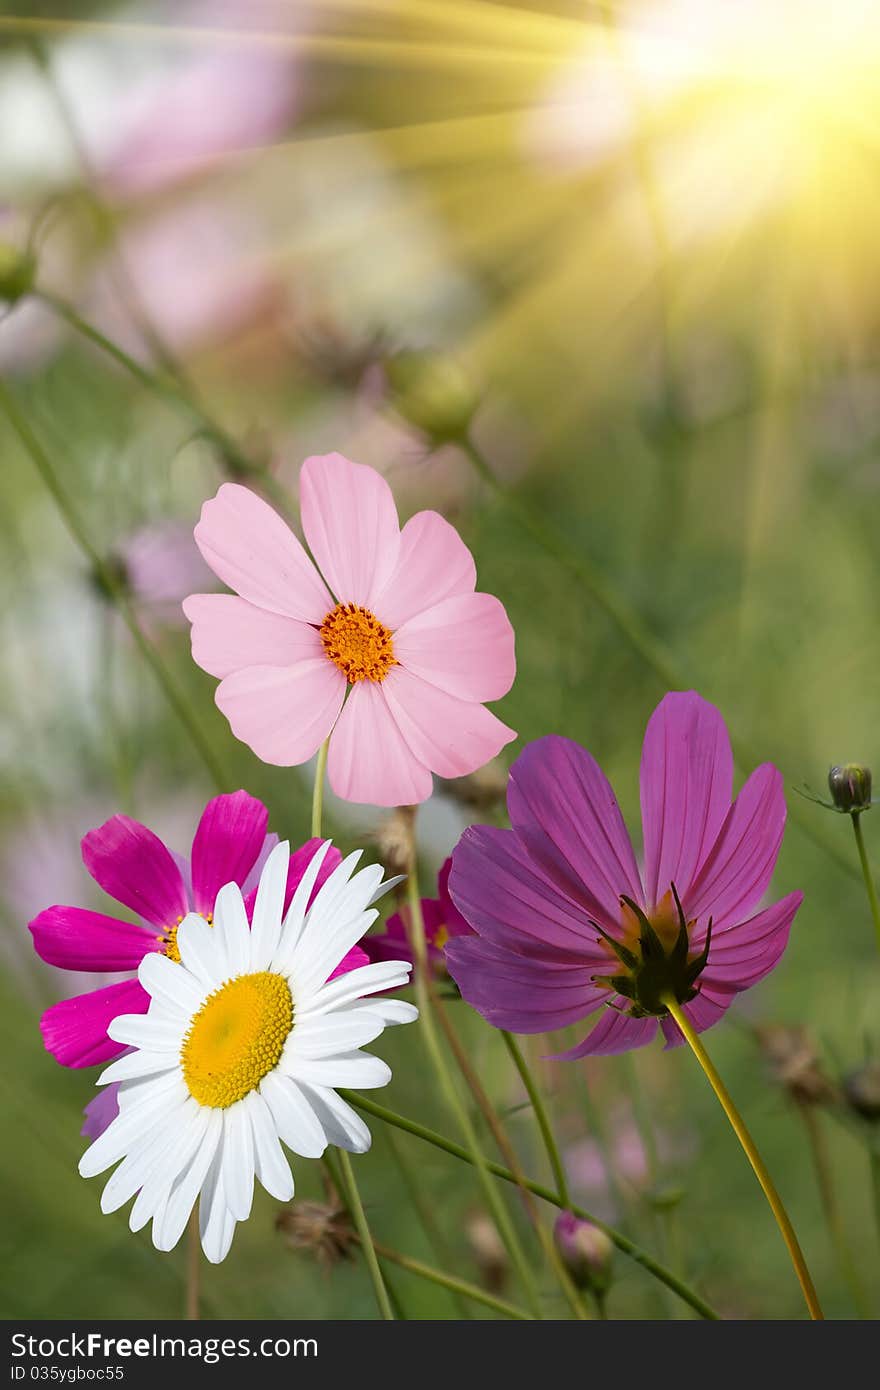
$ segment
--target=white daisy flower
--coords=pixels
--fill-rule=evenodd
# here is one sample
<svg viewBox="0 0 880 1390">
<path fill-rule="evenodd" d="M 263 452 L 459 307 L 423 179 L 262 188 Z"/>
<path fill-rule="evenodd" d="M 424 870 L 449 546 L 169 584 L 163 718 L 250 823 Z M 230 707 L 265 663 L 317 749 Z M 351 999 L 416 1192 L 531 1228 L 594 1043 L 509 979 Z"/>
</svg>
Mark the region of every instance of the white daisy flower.
<svg viewBox="0 0 880 1390">
<path fill-rule="evenodd" d="M 255 1176 L 281 1202 L 292 1198 L 295 1185 L 280 1140 L 296 1154 L 317 1159 L 330 1143 L 356 1153 L 368 1150 L 372 1136 L 360 1116 L 335 1093 L 334 1087 L 384 1087 L 392 1073 L 385 1062 L 361 1050 L 389 1025 L 410 1022 L 419 1015 L 412 1004 L 377 994 L 407 983 L 411 963 L 395 960 L 362 966 L 329 982 L 330 975 L 379 914 L 370 905 L 389 888 L 378 865 L 355 872 L 360 850 L 342 862 L 306 908 L 328 844 L 328 840 L 313 857 L 285 916 L 283 908 L 289 858 L 289 844 L 278 844 L 264 865 L 250 926 L 239 887 L 231 882 L 218 892 L 211 926 L 195 912 L 185 917 L 178 930 L 179 964 L 156 952 L 145 957 L 137 976 L 152 999 L 147 1014 L 118 1016 L 107 1029 L 112 1038 L 134 1049 L 105 1069 L 97 1084 L 119 1082 L 119 1115 L 82 1156 L 78 1171 L 87 1178 L 120 1163 L 102 1191 L 101 1209 L 111 1213 L 137 1194 L 129 1219 L 133 1231 L 151 1221 L 154 1246 L 170 1251 L 180 1239 L 198 1197 L 202 1248 L 210 1262 L 219 1263 L 228 1253 L 236 1224 L 250 1214 Z"/>
</svg>

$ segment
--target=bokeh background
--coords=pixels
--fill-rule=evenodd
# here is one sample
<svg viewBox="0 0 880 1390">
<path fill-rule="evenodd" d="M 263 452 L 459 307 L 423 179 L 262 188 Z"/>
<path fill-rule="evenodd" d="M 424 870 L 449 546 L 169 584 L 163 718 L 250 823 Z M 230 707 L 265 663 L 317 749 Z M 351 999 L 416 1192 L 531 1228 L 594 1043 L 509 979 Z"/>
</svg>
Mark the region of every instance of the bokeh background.
<svg viewBox="0 0 880 1390">
<path fill-rule="evenodd" d="M 179 598 L 209 584 L 190 535 L 202 501 L 231 476 L 295 511 L 298 468 L 308 454 L 335 448 L 386 473 L 404 513 L 435 506 L 458 526 L 477 557 L 480 586 L 502 597 L 517 632 L 518 680 L 498 711 L 524 741 L 553 730 L 583 741 L 602 762 L 636 828 L 638 756 L 646 717 L 666 689 L 695 687 L 722 707 L 737 743 L 739 780 L 757 761 L 774 760 L 789 785 L 790 824 L 773 891 L 807 891 L 782 965 L 711 1034 L 710 1044 L 782 1189 L 830 1316 L 877 1315 L 880 1253 L 868 1155 L 872 1132 L 840 1099 L 836 1083 L 879 1047 L 880 967 L 849 825 L 796 792 L 823 789 L 829 763 L 878 757 L 878 525 L 880 521 L 880 184 L 880 19 L 867 0 L 607 0 L 201 0 L 133 5 L 10 1 L 0 15 L 0 371 L 94 549 L 113 569 L 231 789 L 242 785 L 268 802 L 272 827 L 295 840 L 308 835 L 309 771 L 265 767 L 234 739 L 213 705 L 213 682 L 191 663 Z M 81 1117 L 95 1074 L 62 1071 L 42 1049 L 37 1018 L 46 1005 L 89 984 L 45 967 L 32 952 L 27 920 L 52 902 L 97 903 L 79 857 L 79 836 L 119 809 L 139 817 L 184 852 L 214 781 L 14 431 L 1 417 L 0 1037 L 0 1311 L 10 1317 L 175 1317 L 182 1311 L 185 1251 L 160 1256 L 76 1174 Z M 800 1294 L 758 1188 L 704 1081 L 684 1051 L 557 1066 L 530 1040 L 578 1198 L 676 1266 L 730 1317 L 800 1317 Z M 262 1194 L 225 1264 L 204 1274 L 205 1317 L 364 1317 L 374 1315 L 368 1281 L 356 1260 L 320 1272 L 275 1233 L 276 1204 Z M 396 1140 L 461 1274 L 518 1292 L 481 1232 L 479 1188 L 463 1166 L 403 1135 Z M 382 1127 L 357 1167 L 376 1237 L 424 1259 L 432 1255 Z M 451 1013 L 532 1174 L 546 1176 L 535 1128 L 500 1041 L 459 1002 Z M 830 1102 L 804 1112 L 771 1066 L 755 1030 L 776 1023 L 808 1028 L 830 1085 Z M 382 1039 L 395 1076 L 382 1101 L 451 1133 L 415 1036 Z M 418 820 L 426 884 L 477 810 L 441 784 Z M 620 1319 L 684 1315 L 638 1267 L 619 1256 L 608 1311 Z M 392 1270 L 393 1287 L 410 1316 L 451 1318 L 457 1307 L 432 1286 Z M 376 813 L 330 803 L 336 837 L 378 855 Z M 481 467 L 447 436 L 471 412 Z M 318 1165 L 296 1162 L 298 1191 L 321 1196 Z M 868 852 L 880 863 L 880 833 L 867 816 Z M 548 1286 L 547 1313 L 564 1313 Z"/>
</svg>

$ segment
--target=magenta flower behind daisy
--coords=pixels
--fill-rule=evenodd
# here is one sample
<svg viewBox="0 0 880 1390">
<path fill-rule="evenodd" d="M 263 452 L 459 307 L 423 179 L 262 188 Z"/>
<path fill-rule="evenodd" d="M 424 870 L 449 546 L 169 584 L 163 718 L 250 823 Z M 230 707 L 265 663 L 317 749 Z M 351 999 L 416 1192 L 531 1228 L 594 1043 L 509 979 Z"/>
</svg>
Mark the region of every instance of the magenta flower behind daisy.
<svg viewBox="0 0 880 1390">
<path fill-rule="evenodd" d="M 332 790 L 343 799 L 386 806 L 421 803 L 432 793 L 432 775 L 459 777 L 487 763 L 516 734 L 483 706 L 507 693 L 515 674 L 514 636 L 502 604 L 491 595 L 476 592 L 474 559 L 452 526 L 434 511 L 421 511 L 400 528 L 392 492 L 380 474 L 334 453 L 305 460 L 300 479 L 302 525 L 315 565 L 285 522 L 256 494 L 237 484 L 224 484 L 203 509 L 194 537 L 209 566 L 236 594 L 192 595 L 183 606 L 192 623 L 193 660 L 220 681 L 215 700 L 235 732 L 265 762 L 286 766 L 304 763 L 330 736 L 328 774 Z"/>
<path fill-rule="evenodd" d="M 60 1002 L 46 1010 L 40 1023 L 46 1048 L 63 1065 L 80 1068 L 107 1061 L 125 1049 L 107 1036 L 107 1025 L 120 1014 L 146 1012 L 150 999 L 137 980 L 136 971 L 144 957 L 154 951 L 178 961 L 177 928 L 187 914 L 195 911 L 211 923 L 216 894 L 229 882 L 241 887 L 250 916 L 262 865 L 277 842 L 277 835 L 267 834 L 268 812 L 263 804 L 243 790 L 214 798 L 205 808 L 194 837 L 189 861 L 173 854 L 150 829 L 118 814 L 82 838 L 82 855 L 86 869 L 103 890 L 137 916 L 136 922 L 73 906 L 54 905 L 29 922 L 36 951 L 47 963 L 74 971 L 127 972 L 132 977 Z M 316 838 L 291 855 L 286 900 L 288 904 L 320 843 Z M 333 847 L 322 864 L 315 892 L 341 860 L 339 852 Z M 363 953 L 356 947 L 351 959 L 343 963 L 347 970 L 366 962 Z"/>
<path fill-rule="evenodd" d="M 428 960 L 434 973 L 445 976 L 446 970 L 445 949 L 450 940 L 459 936 L 473 936 L 472 929 L 453 903 L 448 886 L 452 860 L 447 857 L 438 876 L 438 897 L 421 899 Z M 401 960 L 414 961 L 407 930 L 409 911 L 405 905 L 401 911 L 388 917 L 384 932 L 366 936 L 361 944 L 370 961 Z"/>
<path fill-rule="evenodd" d="M 446 961 L 465 998 L 493 1025 L 518 1033 L 538 1033 L 568 1027 L 607 1005 L 588 1037 L 563 1057 L 618 1053 L 649 1043 L 660 1026 L 670 1046 L 683 1040 L 663 1001 L 674 998 L 698 1032 L 718 1022 L 737 994 L 760 981 L 780 961 L 802 894 L 796 891 L 764 910 L 755 911 L 770 882 L 782 840 L 786 814 L 781 773 L 768 763 L 757 768 L 732 802 L 733 761 L 727 729 L 718 711 L 694 692 L 668 694 L 653 713 L 645 734 L 640 775 L 645 867 L 641 873 L 612 788 L 591 755 L 569 739 L 551 735 L 530 744 L 511 768 L 508 802 L 512 830 L 471 826 L 454 851 L 450 886 L 453 899 L 477 935 L 449 943 Z"/>
</svg>

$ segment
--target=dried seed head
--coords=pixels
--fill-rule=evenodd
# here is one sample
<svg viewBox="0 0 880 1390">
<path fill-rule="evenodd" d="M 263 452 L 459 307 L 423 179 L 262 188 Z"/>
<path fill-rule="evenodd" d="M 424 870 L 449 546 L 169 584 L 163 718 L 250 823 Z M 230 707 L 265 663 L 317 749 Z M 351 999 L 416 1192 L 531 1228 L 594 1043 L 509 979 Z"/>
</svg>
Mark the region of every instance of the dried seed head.
<svg viewBox="0 0 880 1390">
<path fill-rule="evenodd" d="M 835 1085 L 823 1070 L 815 1043 L 805 1027 L 773 1024 L 763 1026 L 757 1029 L 758 1042 L 769 1063 L 775 1079 L 799 1103 L 812 1105 L 827 1104 L 833 1101 L 837 1094 Z"/>
<path fill-rule="evenodd" d="M 347 1214 L 339 1204 L 310 1201 L 297 1201 L 282 1208 L 276 1218 L 275 1226 L 291 1250 L 312 1252 L 321 1264 L 328 1268 L 351 1255 L 351 1246 L 357 1240 Z"/>
</svg>

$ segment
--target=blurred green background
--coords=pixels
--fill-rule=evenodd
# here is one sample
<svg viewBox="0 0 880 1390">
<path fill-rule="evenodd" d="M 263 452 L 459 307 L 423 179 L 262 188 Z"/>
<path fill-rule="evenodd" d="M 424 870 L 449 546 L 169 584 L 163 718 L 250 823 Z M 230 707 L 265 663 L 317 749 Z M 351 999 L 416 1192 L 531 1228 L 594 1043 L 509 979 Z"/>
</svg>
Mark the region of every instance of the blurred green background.
<svg viewBox="0 0 880 1390">
<path fill-rule="evenodd" d="M 807 893 L 781 966 L 713 1031 L 708 1043 L 781 1187 L 830 1317 L 857 1314 L 823 1206 L 807 1125 L 818 1132 L 836 1223 L 874 1317 L 880 1260 L 865 1127 L 840 1104 L 803 1114 L 761 1056 L 752 1026 L 779 1022 L 809 1028 L 832 1080 L 858 1066 L 879 1042 L 880 966 L 849 824 L 796 794 L 807 783 L 822 795 L 829 763 L 876 759 L 880 395 L 877 272 L 880 23 L 853 0 L 827 32 L 821 6 L 551 3 L 208 1 L 189 7 L 21 4 L 0 14 L 0 277 L 8 301 L 0 326 L 2 380 L 45 451 L 93 547 L 112 565 L 232 789 L 242 785 L 268 803 L 272 828 L 296 841 L 308 836 L 309 770 L 266 767 L 234 739 L 213 704 L 213 682 L 192 664 L 178 600 L 204 584 L 190 535 L 202 501 L 233 476 L 295 509 L 298 468 L 308 454 L 335 448 L 386 473 L 404 516 L 425 505 L 444 511 L 476 553 L 480 587 L 501 596 L 517 633 L 518 681 L 497 711 L 525 741 L 551 731 L 581 740 L 603 763 L 638 840 L 637 764 L 646 717 L 668 687 L 695 688 L 722 708 L 740 752 L 738 780 L 758 761 L 775 761 L 789 786 L 790 825 L 772 891 Z M 174 1317 L 182 1313 L 185 1251 L 160 1256 L 76 1174 L 81 1116 L 95 1073 L 62 1071 L 41 1048 L 40 1010 L 83 986 L 35 959 L 26 921 L 51 902 L 96 903 L 77 848 L 84 830 L 125 809 L 185 853 L 212 781 L 12 428 L 0 417 L 2 715 L 0 1028 L 4 1055 L 0 1199 L 0 1309 L 5 1317 Z M 568 1067 L 539 1061 L 550 1048 L 530 1041 L 579 1199 L 674 1265 L 729 1317 L 801 1317 L 798 1287 L 753 1177 L 691 1057 L 658 1050 Z M 204 1272 L 205 1317 L 370 1317 L 373 1297 L 356 1259 L 321 1272 L 274 1233 L 277 1204 L 261 1193 L 225 1264 Z M 518 1291 L 474 1238 L 480 1191 L 469 1170 L 411 1138 L 394 1136 L 449 1247 L 450 1269 Z M 357 1168 L 376 1238 L 425 1260 L 434 1258 L 380 1125 Z M 539 1139 L 500 1041 L 459 1001 L 450 1012 L 532 1175 L 548 1177 Z M 380 1044 L 395 1073 L 382 1102 L 452 1134 L 417 1039 L 393 1032 Z M 475 813 L 440 784 L 418 819 L 425 886 Z M 618 1255 L 608 1312 L 623 1319 L 684 1314 L 642 1270 Z M 389 1275 L 408 1316 L 455 1317 L 448 1296 L 407 1273 Z M 377 814 L 330 801 L 335 837 L 376 857 Z M 443 433 L 466 407 L 493 485 Z M 632 1111 L 635 1084 L 657 1136 L 659 1168 L 648 1174 Z M 317 1164 L 293 1163 L 299 1194 L 321 1196 Z M 596 1171 L 596 1133 L 609 1147 L 617 1192 Z M 21 295 L 13 273 L 34 268 L 37 293 Z M 868 853 L 880 859 L 880 834 L 866 818 Z M 653 1198 L 672 1187 L 682 1195 L 669 1213 Z M 415 363 L 418 389 L 394 390 Z M 547 1313 L 565 1312 L 548 1282 Z"/>
</svg>

